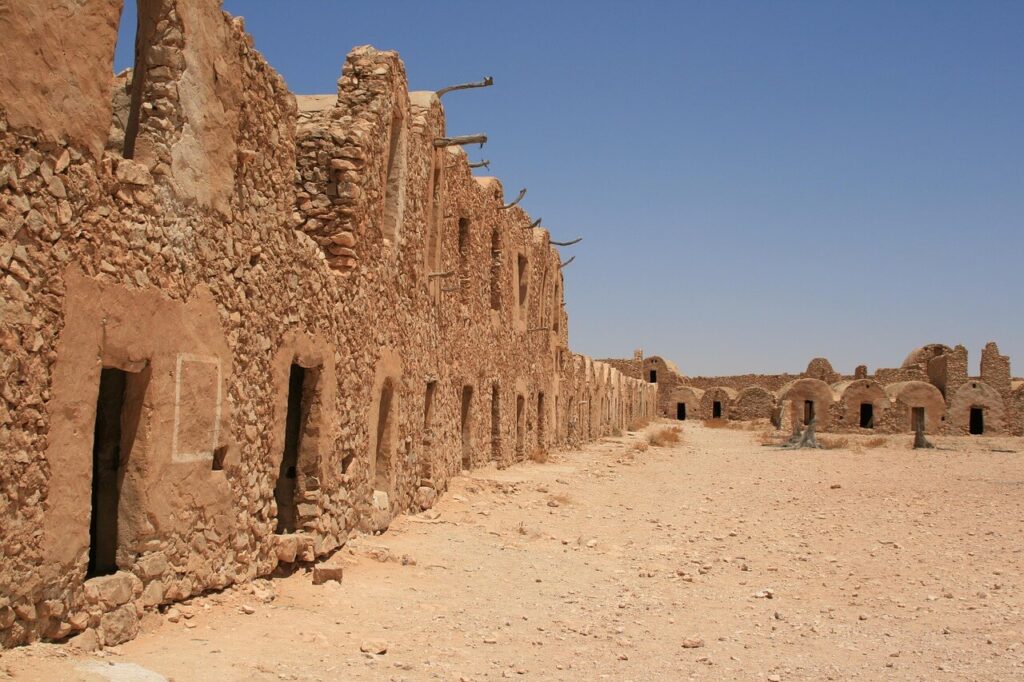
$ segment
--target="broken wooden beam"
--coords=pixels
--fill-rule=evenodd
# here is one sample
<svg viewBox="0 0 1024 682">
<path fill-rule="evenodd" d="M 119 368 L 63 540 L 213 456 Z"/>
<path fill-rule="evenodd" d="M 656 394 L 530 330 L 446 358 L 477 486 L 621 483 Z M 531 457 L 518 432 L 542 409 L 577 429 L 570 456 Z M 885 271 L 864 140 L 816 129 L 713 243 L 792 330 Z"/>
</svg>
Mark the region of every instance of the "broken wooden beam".
<svg viewBox="0 0 1024 682">
<path fill-rule="evenodd" d="M 434 139 L 433 144 L 435 148 L 439 148 L 471 144 L 480 144 L 481 146 L 487 142 L 487 135 L 482 134 L 476 134 L 452 137 L 442 137 Z"/>
<path fill-rule="evenodd" d="M 515 206 L 526 196 L 527 190 L 528 189 L 524 188 L 519 191 L 518 197 L 508 204 L 503 205 L 501 208 L 503 210 L 509 209 Z"/>
<path fill-rule="evenodd" d="M 468 167 L 472 169 L 483 167 L 489 169 L 490 160 L 482 160 L 474 163 L 468 163 Z"/>
<path fill-rule="evenodd" d="M 563 242 L 557 241 L 550 241 L 550 244 L 558 246 L 570 246 L 575 244 L 581 242 L 583 238 L 579 237 L 570 241 Z"/>
<path fill-rule="evenodd" d="M 483 80 L 476 82 L 472 82 L 454 85 L 439 89 L 435 93 L 438 98 L 440 98 L 445 94 L 455 91 L 462 90 L 480 88 L 492 86 L 494 82 L 492 76 L 486 76 Z"/>
</svg>

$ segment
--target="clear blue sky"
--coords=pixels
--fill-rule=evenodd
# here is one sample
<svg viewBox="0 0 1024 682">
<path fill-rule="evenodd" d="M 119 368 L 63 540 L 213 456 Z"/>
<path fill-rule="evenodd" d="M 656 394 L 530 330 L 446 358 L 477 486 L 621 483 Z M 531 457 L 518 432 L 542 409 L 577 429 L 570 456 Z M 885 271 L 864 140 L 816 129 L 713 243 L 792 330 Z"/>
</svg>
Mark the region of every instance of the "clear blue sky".
<svg viewBox="0 0 1024 682">
<path fill-rule="evenodd" d="M 965 343 L 975 372 L 982 344 L 993 338 L 1024 373 L 1024 2 L 987 0 L 630 2 L 529 0 L 512 3 L 457 1 L 225 0 L 225 10 L 243 16 L 258 48 L 298 94 L 334 92 L 344 55 L 360 43 L 401 51 L 413 89 L 431 89 L 493 74 L 495 88 L 446 96 L 450 133 L 488 133 L 484 154 L 512 197 L 523 186 L 530 188 L 524 206 L 561 240 L 583 235 L 586 241 L 563 252 L 578 257 L 565 271 L 572 348 L 594 356 L 628 356 L 635 348 L 670 357 L 688 374 L 801 371 L 810 357 L 824 355 L 842 372 L 857 365 L 896 366 L 910 349 L 925 342 Z M 131 48 L 121 43 L 117 66 L 128 66 Z"/>
</svg>

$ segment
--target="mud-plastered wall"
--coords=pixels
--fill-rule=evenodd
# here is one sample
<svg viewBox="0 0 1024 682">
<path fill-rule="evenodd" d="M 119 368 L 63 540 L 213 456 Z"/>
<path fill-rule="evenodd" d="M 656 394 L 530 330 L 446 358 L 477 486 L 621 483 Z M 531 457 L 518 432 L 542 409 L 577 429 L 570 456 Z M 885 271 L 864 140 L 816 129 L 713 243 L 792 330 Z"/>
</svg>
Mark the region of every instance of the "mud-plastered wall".
<svg viewBox="0 0 1024 682">
<path fill-rule="evenodd" d="M 8 77 L 0 101 L 0 271 L 3 279 L 1 449 L 0 640 L 5 646 L 92 630 L 102 644 L 132 638 L 144 610 L 273 572 L 279 563 L 324 558 L 358 531 L 383 530 L 395 514 L 427 508 L 460 470 L 492 463 L 503 467 L 539 451 L 584 442 L 654 415 L 655 389 L 569 351 L 560 255 L 520 207 L 509 208 L 498 180 L 474 177 L 461 149 L 435 143 L 445 135 L 443 107 L 434 93 L 408 93 L 403 66 L 396 54 L 358 47 L 344 64 L 337 92 L 315 103 L 297 101 L 254 48 L 240 21 L 222 14 L 216 3 L 182 0 L 141 1 L 135 68 L 117 81 L 110 75 L 120 2 L 90 0 L 68 18 L 31 2 L 2 7 L 4 61 L 40 78 Z M 63 57 L 66 44 L 77 45 L 74 63 Z M 63 79 L 45 72 L 66 67 Z"/>
</svg>

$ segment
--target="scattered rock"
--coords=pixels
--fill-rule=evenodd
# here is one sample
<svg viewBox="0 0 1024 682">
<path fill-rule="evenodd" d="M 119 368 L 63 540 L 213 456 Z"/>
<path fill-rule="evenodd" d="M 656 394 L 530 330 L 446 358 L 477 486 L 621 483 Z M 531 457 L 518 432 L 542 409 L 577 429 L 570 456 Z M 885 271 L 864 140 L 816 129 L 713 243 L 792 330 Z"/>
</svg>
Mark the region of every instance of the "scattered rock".
<svg viewBox="0 0 1024 682">
<path fill-rule="evenodd" d="M 342 582 L 344 569 L 339 560 L 332 560 L 315 565 L 312 572 L 312 581 L 314 585 L 321 585 L 329 581 Z"/>
<path fill-rule="evenodd" d="M 360 646 L 360 651 L 371 654 L 382 655 L 388 651 L 388 642 L 382 639 L 369 639 L 362 642 Z"/>
</svg>

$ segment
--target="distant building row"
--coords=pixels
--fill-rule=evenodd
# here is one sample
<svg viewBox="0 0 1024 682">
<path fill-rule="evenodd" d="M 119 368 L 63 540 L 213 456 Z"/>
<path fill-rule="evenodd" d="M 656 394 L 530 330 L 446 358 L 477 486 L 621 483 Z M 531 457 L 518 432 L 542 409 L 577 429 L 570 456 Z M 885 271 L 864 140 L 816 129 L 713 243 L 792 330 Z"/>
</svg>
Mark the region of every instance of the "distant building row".
<svg viewBox="0 0 1024 682">
<path fill-rule="evenodd" d="M 808 422 L 813 418 L 819 431 L 910 432 L 922 423 L 925 433 L 991 435 L 999 434 L 1024 435 L 1024 381 L 1011 378 L 1009 358 L 1001 354 L 993 341 L 982 350 L 979 376 L 968 376 L 968 353 L 964 346 L 926 345 L 911 352 L 898 369 L 879 369 L 870 377 L 865 366 L 858 367 L 852 376 L 839 375 L 825 358 L 814 358 L 802 374 L 762 375 L 755 374 L 720 377 L 685 377 L 672 362 L 657 356 L 645 357 L 639 350 L 632 359 L 603 360 L 626 374 L 658 386 L 658 415 L 674 419 L 721 419 L 742 420 L 767 419 L 777 426 Z"/>
</svg>

